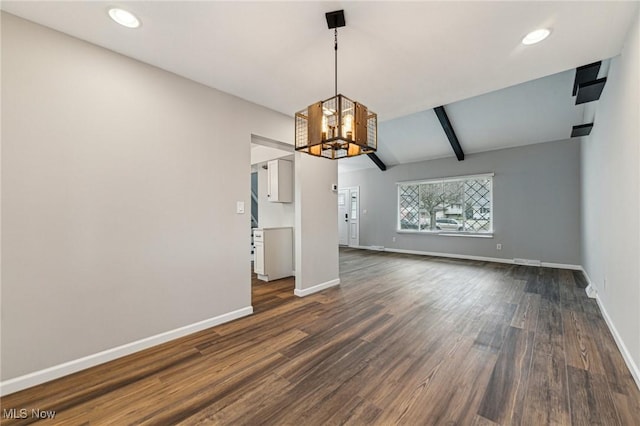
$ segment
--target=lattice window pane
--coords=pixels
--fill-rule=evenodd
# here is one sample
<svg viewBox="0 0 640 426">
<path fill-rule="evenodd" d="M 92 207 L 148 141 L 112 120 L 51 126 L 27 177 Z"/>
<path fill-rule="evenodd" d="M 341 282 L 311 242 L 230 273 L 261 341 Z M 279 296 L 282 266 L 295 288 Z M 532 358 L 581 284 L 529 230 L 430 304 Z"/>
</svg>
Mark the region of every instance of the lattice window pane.
<svg viewBox="0 0 640 426">
<path fill-rule="evenodd" d="M 417 230 L 419 227 L 419 185 L 404 185 L 399 187 L 399 208 L 400 230 Z"/>
<path fill-rule="evenodd" d="M 465 230 L 478 232 L 491 230 L 491 180 L 486 178 L 481 179 L 466 180 L 464 184 L 465 200 L 464 211 L 465 209 Z"/>
</svg>

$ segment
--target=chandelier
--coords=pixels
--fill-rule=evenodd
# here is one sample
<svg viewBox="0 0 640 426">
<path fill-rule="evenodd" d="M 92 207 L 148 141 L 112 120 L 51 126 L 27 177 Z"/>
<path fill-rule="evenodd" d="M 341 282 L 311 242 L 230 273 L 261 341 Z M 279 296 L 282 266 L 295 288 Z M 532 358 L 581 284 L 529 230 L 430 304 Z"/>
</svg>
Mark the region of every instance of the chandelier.
<svg viewBox="0 0 640 426">
<path fill-rule="evenodd" d="M 295 150 L 307 153 L 311 155 L 332 159 L 336 159 L 374 153 L 377 148 L 377 114 L 371 111 L 364 105 L 348 98 L 337 91 L 337 28 L 345 26 L 344 11 L 340 10 L 326 13 L 326 18 L 329 29 L 334 29 L 334 65 L 335 77 L 334 96 L 326 100 L 317 102 L 300 111 L 295 114 Z"/>
</svg>

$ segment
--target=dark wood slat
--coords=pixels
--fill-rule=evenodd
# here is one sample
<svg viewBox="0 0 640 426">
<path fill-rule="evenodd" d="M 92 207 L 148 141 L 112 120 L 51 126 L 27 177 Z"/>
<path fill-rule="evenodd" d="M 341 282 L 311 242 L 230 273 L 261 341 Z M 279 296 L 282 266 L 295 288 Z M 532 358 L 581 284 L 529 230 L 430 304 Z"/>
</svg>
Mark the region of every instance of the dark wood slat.
<svg viewBox="0 0 640 426">
<path fill-rule="evenodd" d="M 610 426 L 621 425 L 620 419 L 615 407 L 604 377 L 598 374 L 568 366 L 568 378 L 570 402 L 572 408 L 571 415 L 572 424 L 579 425 L 596 424 Z M 636 423 L 640 418 L 636 417 Z"/>
<path fill-rule="evenodd" d="M 541 298 L 539 294 L 526 293 L 520 296 L 521 298 L 511 322 L 511 326 L 522 329 L 527 330 L 535 331 L 537 324 Z"/>
<path fill-rule="evenodd" d="M 541 285 L 541 298 L 549 300 L 554 303 L 559 303 L 560 299 L 560 293 L 559 286 L 557 278 L 557 271 L 549 268 L 540 268 L 541 272 L 542 272 L 541 277 L 542 280 Z"/>
<path fill-rule="evenodd" d="M 478 414 L 483 417 L 499 424 L 520 424 L 523 418 L 523 406 L 531 361 L 534 337 L 534 333 L 510 327 L 508 331 L 503 345 L 485 392 Z"/>
<path fill-rule="evenodd" d="M 471 425 L 472 426 L 497 426 L 498 424 L 487 419 L 479 415 L 476 415 Z"/>
<path fill-rule="evenodd" d="M 494 320 L 488 320 L 480 331 L 474 343 L 477 348 L 494 352 L 498 352 L 501 348 L 507 331 L 509 326 L 500 321 Z"/>
<path fill-rule="evenodd" d="M 525 292 L 537 294 L 542 295 L 544 292 L 544 286 L 542 274 L 542 270 L 537 268 L 525 267 L 529 269 L 529 271 L 526 275 L 526 281 Z"/>
<path fill-rule="evenodd" d="M 562 311 L 559 304 L 555 304 L 545 299 L 541 299 L 541 303 L 536 332 L 536 336 L 534 344 L 534 348 L 538 351 L 550 356 L 560 353 L 564 353 L 564 342 L 562 320 Z"/>
<path fill-rule="evenodd" d="M 599 373 L 604 373 L 604 369 L 601 358 L 599 345 L 593 341 L 594 331 L 589 324 L 589 320 L 586 314 L 572 311 L 563 311 L 563 325 L 565 336 L 565 343 L 566 359 L 567 365 L 586 370 Z"/>
<path fill-rule="evenodd" d="M 571 418 L 570 414 L 567 379 L 567 372 L 563 352 L 560 348 L 554 354 L 550 355 L 543 352 L 534 350 L 532 357 L 531 372 L 527 385 L 526 397 L 524 403 L 522 425 L 532 426 L 545 425 L 570 425 Z"/>
<path fill-rule="evenodd" d="M 613 402 L 617 411 L 622 425 L 632 425 L 637 424 L 640 417 L 640 399 L 636 396 L 629 396 L 613 392 L 612 394 Z"/>
<path fill-rule="evenodd" d="M 582 312 L 583 310 L 579 295 L 584 294 L 584 290 L 578 291 L 573 271 L 560 271 L 559 278 L 560 302 L 564 310 L 569 310 L 577 312 Z"/>
</svg>

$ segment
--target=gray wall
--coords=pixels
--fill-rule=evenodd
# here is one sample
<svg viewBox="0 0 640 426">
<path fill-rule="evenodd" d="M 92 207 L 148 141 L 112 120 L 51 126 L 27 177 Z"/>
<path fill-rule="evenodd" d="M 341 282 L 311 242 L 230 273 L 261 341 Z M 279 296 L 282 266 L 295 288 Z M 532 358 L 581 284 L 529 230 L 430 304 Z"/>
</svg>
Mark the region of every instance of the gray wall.
<svg viewBox="0 0 640 426">
<path fill-rule="evenodd" d="M 534 259 L 546 262 L 580 265 L 580 149 L 578 141 L 566 140 L 468 155 L 461 163 L 453 157 L 395 166 L 384 172 L 377 169 L 368 169 L 339 175 L 340 187 L 360 186 L 361 207 L 360 224 L 360 246 L 383 246 L 388 248 L 511 259 L 516 258 Z M 494 239 L 405 233 L 397 233 L 397 182 L 414 180 L 487 173 L 494 172 Z M 496 243 L 502 243 L 502 251 L 496 249 Z"/>
<path fill-rule="evenodd" d="M 620 56 L 611 59 L 607 82 L 597 106 L 592 134 L 583 140 L 582 152 L 583 224 L 583 249 L 582 264 L 614 329 L 614 334 L 624 347 L 623 352 L 634 365 L 632 369 L 640 386 L 640 379 L 640 276 L 640 106 L 640 14 L 638 14 Z"/>
<path fill-rule="evenodd" d="M 339 279 L 338 256 L 338 230 L 337 193 L 332 191 L 331 185 L 337 183 L 337 161 L 329 160 L 295 152 L 295 266 L 296 270 L 295 283 L 298 292 L 333 282 Z"/>
<path fill-rule="evenodd" d="M 2 380 L 8 379 L 250 306 L 250 142 L 252 133 L 283 141 L 291 141 L 293 123 L 291 118 L 2 12 Z M 244 201 L 247 209 L 244 215 L 235 214 L 236 201 Z"/>
</svg>

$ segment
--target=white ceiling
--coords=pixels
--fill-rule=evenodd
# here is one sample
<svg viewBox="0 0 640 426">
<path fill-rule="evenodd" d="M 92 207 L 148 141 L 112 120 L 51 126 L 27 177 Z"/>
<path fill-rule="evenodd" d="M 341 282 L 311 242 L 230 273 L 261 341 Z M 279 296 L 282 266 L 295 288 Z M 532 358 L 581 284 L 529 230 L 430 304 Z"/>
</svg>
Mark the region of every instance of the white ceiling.
<svg viewBox="0 0 640 426">
<path fill-rule="evenodd" d="M 367 105 L 380 115 L 379 157 L 391 164 L 453 154 L 431 107 L 444 105 L 466 153 L 565 138 L 578 113 L 570 95 L 573 74 L 560 72 L 619 54 L 629 27 L 638 10 L 638 2 L 415 2 L 381 1 L 197 2 L 165 1 L 126 2 L 79 1 L 61 2 L 2 1 L 1 9 L 289 115 L 315 101 L 329 97 L 333 94 L 333 32 L 327 28 L 323 13 L 344 8 L 347 26 L 339 30 L 339 91 Z M 133 30 L 119 26 L 107 17 L 107 8 L 116 4 L 133 12 L 142 20 L 141 28 Z M 527 32 L 540 27 L 551 27 L 552 35 L 540 44 L 526 47 L 519 42 Z M 348 159 L 353 168 L 372 165 L 370 159 Z M 488 93 L 557 73 L 561 74 L 495 93 Z"/>
<path fill-rule="evenodd" d="M 251 143 L 251 165 L 261 164 L 274 159 L 287 157 L 292 155 L 292 149 L 287 151 L 277 148 Z"/>
</svg>

